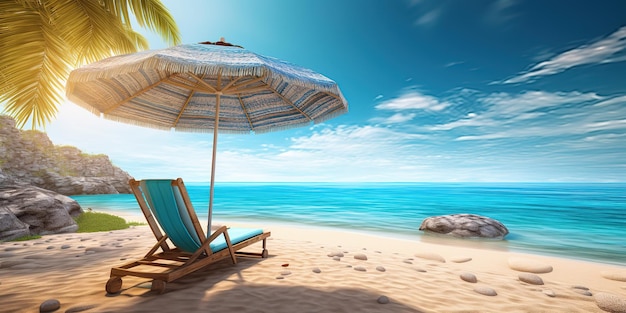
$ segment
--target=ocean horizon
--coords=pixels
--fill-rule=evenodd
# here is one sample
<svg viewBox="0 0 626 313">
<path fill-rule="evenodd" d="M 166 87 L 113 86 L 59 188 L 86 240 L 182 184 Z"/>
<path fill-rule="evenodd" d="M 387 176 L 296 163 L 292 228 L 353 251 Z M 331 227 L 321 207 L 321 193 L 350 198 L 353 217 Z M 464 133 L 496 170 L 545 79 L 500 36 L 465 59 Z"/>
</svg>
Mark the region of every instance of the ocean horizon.
<svg viewBox="0 0 626 313">
<path fill-rule="evenodd" d="M 263 225 L 282 224 L 327 228 L 368 233 L 389 237 L 425 241 L 434 240 L 445 243 L 517 252 L 531 253 L 620 265 L 626 265 L 626 183 L 342 183 L 229 183 L 216 183 L 213 211 L 213 220 L 217 222 L 234 221 Z M 501 221 L 511 232 L 502 240 L 474 239 L 456 239 L 445 236 L 426 234 L 418 230 L 421 223 L 426 217 L 461 213 L 481 215 Z M 142 216 L 133 194 L 115 194 L 111 195 L 85 195 L 71 196 L 85 209 Z M 195 209 L 202 223 L 206 223 L 208 213 L 209 183 L 185 182 Z"/>
</svg>

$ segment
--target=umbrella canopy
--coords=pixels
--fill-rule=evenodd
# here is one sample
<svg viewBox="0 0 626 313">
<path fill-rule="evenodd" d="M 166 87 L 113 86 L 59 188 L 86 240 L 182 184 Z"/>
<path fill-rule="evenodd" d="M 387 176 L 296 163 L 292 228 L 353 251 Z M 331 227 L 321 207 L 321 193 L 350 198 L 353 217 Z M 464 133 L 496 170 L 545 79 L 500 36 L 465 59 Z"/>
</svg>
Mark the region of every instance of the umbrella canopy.
<svg viewBox="0 0 626 313">
<path fill-rule="evenodd" d="M 273 58 L 260 55 L 239 47 L 208 44 L 187 44 L 164 49 L 111 57 L 82 67 L 71 72 L 67 82 L 67 93 L 69 100 L 105 118 L 143 126 L 169 130 L 200 132 L 213 130 L 219 123 L 219 132 L 242 133 L 259 133 L 318 123 L 347 111 L 347 104 L 335 82 L 311 70 Z M 218 115 L 216 108 L 218 95 L 220 99 Z"/>
<path fill-rule="evenodd" d="M 348 106 L 336 83 L 328 78 L 311 70 L 274 58 L 260 55 L 239 47 L 221 41 L 216 43 L 187 44 L 160 50 L 154 50 L 112 57 L 84 66 L 71 72 L 67 82 L 66 91 L 69 100 L 107 119 L 158 129 L 194 132 L 214 132 L 209 210 L 209 232 L 212 214 L 217 136 L 218 132 L 239 133 L 261 133 L 318 123 L 347 112 Z"/>
</svg>

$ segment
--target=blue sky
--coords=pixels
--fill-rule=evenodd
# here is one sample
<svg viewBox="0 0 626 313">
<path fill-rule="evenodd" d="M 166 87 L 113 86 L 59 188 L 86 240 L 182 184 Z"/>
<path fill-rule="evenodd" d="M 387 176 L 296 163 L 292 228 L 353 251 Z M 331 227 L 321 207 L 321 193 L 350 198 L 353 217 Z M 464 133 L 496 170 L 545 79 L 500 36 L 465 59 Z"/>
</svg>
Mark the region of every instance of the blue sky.
<svg viewBox="0 0 626 313">
<path fill-rule="evenodd" d="M 349 113 L 319 125 L 259 135 L 219 135 L 216 181 L 360 181 L 477 182 L 626 181 L 626 1 L 419 0 L 318 0 L 314 1 L 270 0 L 262 1 L 164 0 L 179 26 L 184 43 L 218 40 L 221 36 L 254 52 L 283 59 L 319 72 L 336 81 L 349 103 Z M 62 107 L 57 119 L 45 129 L 55 144 L 74 145 L 88 153 L 107 153 L 114 163 L 138 179 L 182 177 L 187 181 L 209 181 L 212 135 L 157 131 L 100 119 L 69 102 Z M 143 30 L 153 49 L 166 47 L 158 37 Z"/>
</svg>

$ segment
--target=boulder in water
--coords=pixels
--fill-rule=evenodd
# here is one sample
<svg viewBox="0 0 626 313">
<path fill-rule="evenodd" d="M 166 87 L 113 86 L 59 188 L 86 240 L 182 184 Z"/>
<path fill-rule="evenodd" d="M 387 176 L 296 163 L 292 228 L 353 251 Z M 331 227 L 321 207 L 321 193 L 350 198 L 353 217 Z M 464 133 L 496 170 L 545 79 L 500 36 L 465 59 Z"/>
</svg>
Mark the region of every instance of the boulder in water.
<svg viewBox="0 0 626 313">
<path fill-rule="evenodd" d="M 470 214 L 453 214 L 430 217 L 424 219 L 419 229 L 426 232 L 431 232 L 463 238 L 480 238 L 503 239 L 509 232 L 505 226 L 497 220 L 482 216 Z"/>
</svg>

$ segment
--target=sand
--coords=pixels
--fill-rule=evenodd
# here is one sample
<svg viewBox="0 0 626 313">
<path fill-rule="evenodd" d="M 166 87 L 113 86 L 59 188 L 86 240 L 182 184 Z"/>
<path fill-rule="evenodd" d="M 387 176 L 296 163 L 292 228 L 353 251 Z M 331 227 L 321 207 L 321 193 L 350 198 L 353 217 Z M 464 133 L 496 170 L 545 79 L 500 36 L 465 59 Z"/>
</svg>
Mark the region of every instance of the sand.
<svg viewBox="0 0 626 313">
<path fill-rule="evenodd" d="M 97 233 L 48 235 L 33 241 L 0 243 L 0 312 L 39 312 L 41 303 L 54 307 L 57 300 L 60 307 L 56 312 L 331 312 L 598 312 L 626 310 L 626 267 L 568 259 L 441 244 L 436 237 L 419 241 L 387 238 L 364 234 L 312 228 L 271 225 L 272 238 L 268 241 L 269 259 L 240 259 L 236 266 L 226 259 L 169 284 L 163 294 L 150 291 L 151 280 L 124 276 L 121 294 L 107 295 L 104 290 L 111 266 L 142 257 L 156 241 L 147 226 L 138 226 L 125 230 Z M 260 251 L 260 244 L 250 246 L 249 251 Z"/>
</svg>

